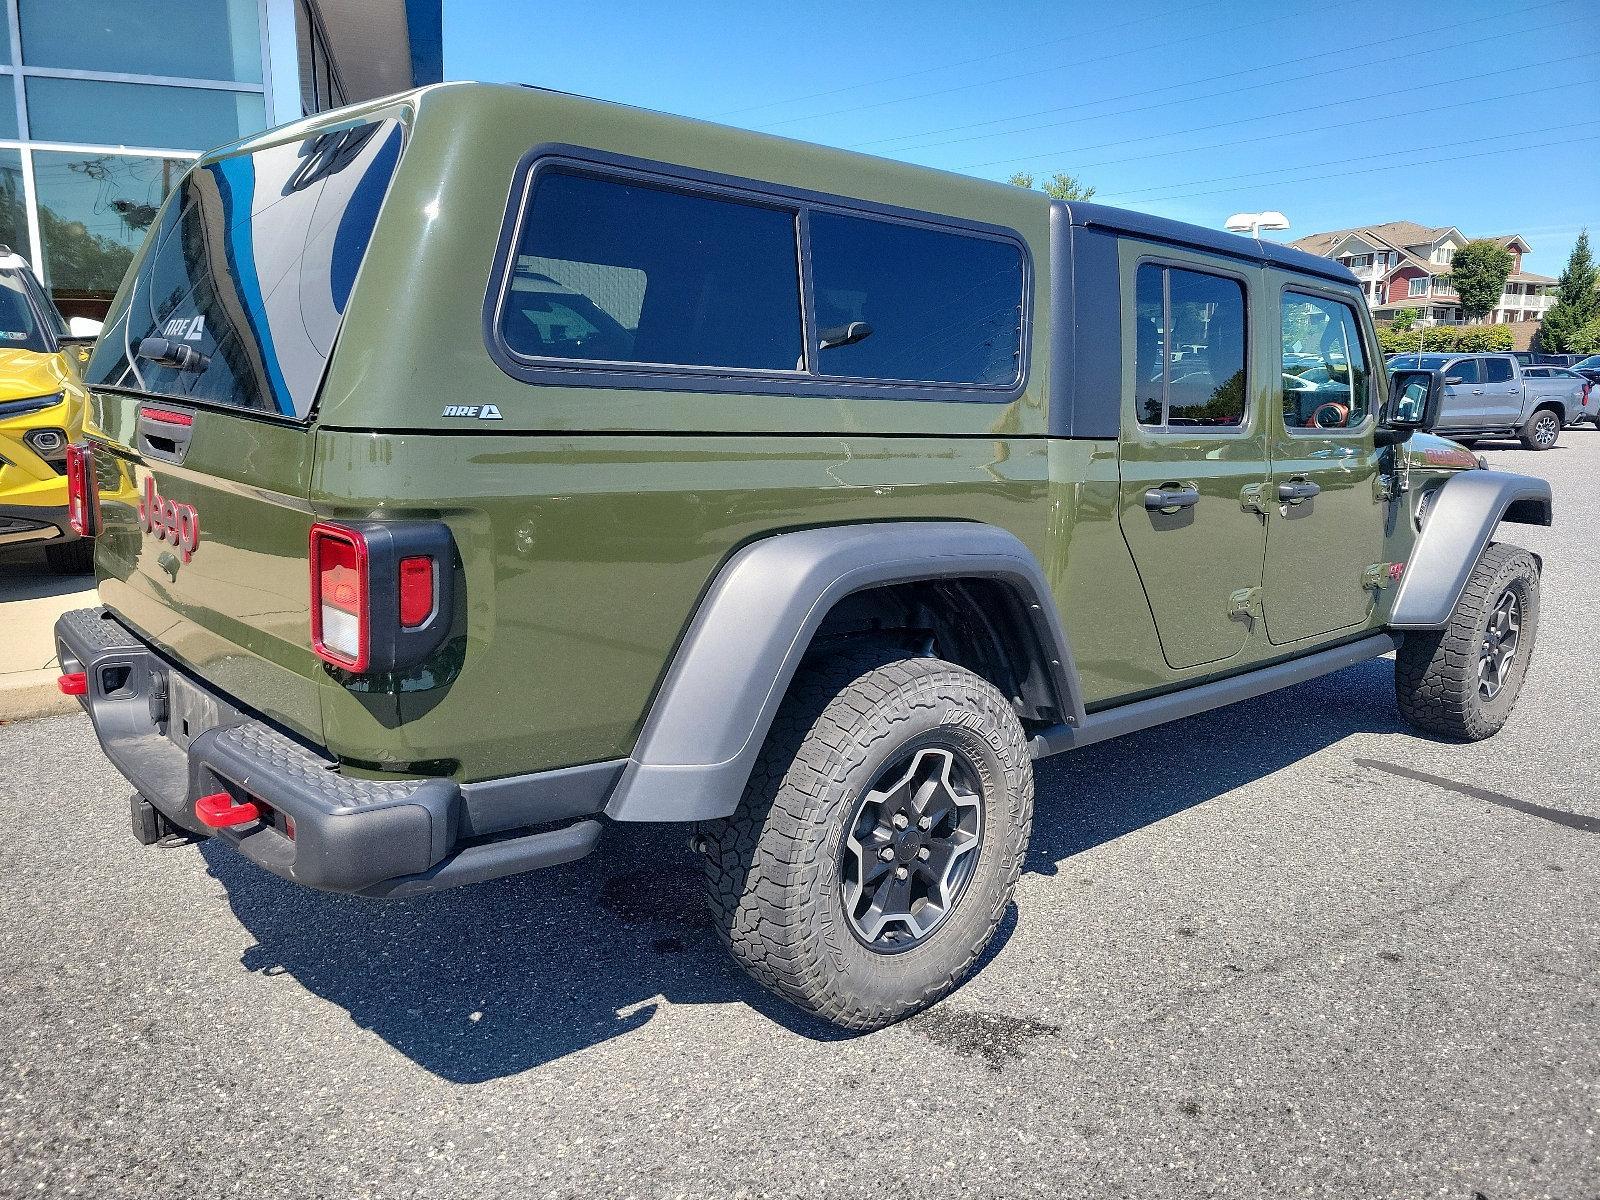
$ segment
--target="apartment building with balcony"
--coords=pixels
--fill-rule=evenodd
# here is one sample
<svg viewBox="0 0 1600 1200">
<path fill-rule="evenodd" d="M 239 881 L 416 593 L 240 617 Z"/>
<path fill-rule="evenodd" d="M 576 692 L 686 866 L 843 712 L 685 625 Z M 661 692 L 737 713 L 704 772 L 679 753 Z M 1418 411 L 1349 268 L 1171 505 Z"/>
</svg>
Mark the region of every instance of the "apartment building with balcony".
<svg viewBox="0 0 1600 1200">
<path fill-rule="evenodd" d="M 1402 309 L 1419 310 L 1424 324 L 1462 324 L 1466 320 L 1449 271 L 1455 253 L 1472 240 L 1455 227 L 1428 227 L 1406 220 L 1308 235 L 1290 243 L 1297 248 L 1342 262 L 1357 275 L 1376 319 L 1389 321 Z M 1499 302 L 1484 320 L 1489 323 L 1537 322 L 1554 303 L 1558 280 L 1522 269 L 1522 257 L 1532 250 L 1528 242 L 1518 234 L 1486 238 L 1506 248 L 1513 255 L 1513 268 Z"/>
</svg>

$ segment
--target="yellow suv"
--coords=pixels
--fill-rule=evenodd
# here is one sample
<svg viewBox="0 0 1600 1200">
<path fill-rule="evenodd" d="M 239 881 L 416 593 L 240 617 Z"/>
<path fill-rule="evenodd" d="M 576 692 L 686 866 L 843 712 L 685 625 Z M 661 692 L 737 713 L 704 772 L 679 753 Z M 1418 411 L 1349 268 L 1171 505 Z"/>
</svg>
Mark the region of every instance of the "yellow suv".
<svg viewBox="0 0 1600 1200">
<path fill-rule="evenodd" d="M 81 317 L 65 321 L 23 258 L 0 245 L 0 551 L 22 545 L 42 544 L 50 569 L 66 575 L 92 570 L 92 543 L 75 531 L 68 517 L 67 446 L 81 438 L 87 398 L 79 377 L 79 368 L 101 324 Z"/>
</svg>

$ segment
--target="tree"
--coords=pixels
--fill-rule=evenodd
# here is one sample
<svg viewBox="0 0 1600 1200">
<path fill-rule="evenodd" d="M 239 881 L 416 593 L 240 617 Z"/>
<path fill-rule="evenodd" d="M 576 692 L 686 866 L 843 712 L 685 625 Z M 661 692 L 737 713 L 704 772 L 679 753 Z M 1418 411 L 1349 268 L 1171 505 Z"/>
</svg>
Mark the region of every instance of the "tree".
<svg viewBox="0 0 1600 1200">
<path fill-rule="evenodd" d="M 1085 184 L 1075 176 L 1065 172 L 1056 172 L 1050 179 L 1037 186 L 1053 199 L 1068 201 L 1088 201 L 1096 193 L 1096 187 Z M 1007 181 L 1011 185 L 1030 189 L 1036 186 L 1035 176 L 1030 172 L 1019 171 L 1012 174 Z"/>
<path fill-rule="evenodd" d="M 1591 256 L 1589 239 L 1586 228 L 1580 234 L 1560 280 L 1557 302 L 1544 316 L 1539 333 L 1539 343 L 1543 351 L 1551 353 L 1582 353 L 1587 340 L 1582 335 L 1585 328 L 1600 318 L 1600 275 Z"/>
<path fill-rule="evenodd" d="M 1422 315 L 1421 310 L 1416 308 L 1402 308 L 1395 313 L 1393 321 L 1393 327 L 1396 331 L 1403 332 L 1411 330 L 1414 324 Z"/>
<path fill-rule="evenodd" d="M 1480 239 L 1472 241 L 1455 253 L 1450 270 L 1456 292 L 1461 301 L 1464 314 L 1470 320 L 1481 319 L 1490 313 L 1499 302 L 1514 264 L 1514 258 L 1510 251 L 1494 242 Z"/>
</svg>

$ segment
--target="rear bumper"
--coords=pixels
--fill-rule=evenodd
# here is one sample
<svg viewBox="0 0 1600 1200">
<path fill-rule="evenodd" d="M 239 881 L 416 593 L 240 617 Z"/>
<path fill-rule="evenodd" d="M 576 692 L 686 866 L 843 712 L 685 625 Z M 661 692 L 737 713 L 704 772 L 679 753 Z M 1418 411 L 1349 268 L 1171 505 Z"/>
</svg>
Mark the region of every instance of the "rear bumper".
<svg viewBox="0 0 1600 1200">
<path fill-rule="evenodd" d="M 71 528 L 65 503 L 58 505 L 24 505 L 0 502 L 0 547 L 43 542 L 61 543 L 76 540 L 79 536 Z"/>
<path fill-rule="evenodd" d="M 316 889 L 379 896 L 410 895 L 472 883 L 572 860 L 594 848 L 602 828 L 596 819 L 623 765 L 606 763 L 475 785 L 437 778 L 379 782 L 345 776 L 334 762 L 239 709 L 141 641 L 102 607 L 66 613 L 55 625 L 55 638 L 63 673 L 85 672 L 88 690 L 79 698 L 108 757 L 146 800 L 175 825 L 202 836 L 219 834 L 259 866 L 279 876 Z M 222 791 L 258 807 L 259 819 L 218 830 L 208 829 L 195 815 L 195 800 Z M 192 737 L 172 698 L 181 687 L 187 697 L 182 710 L 204 713 Z"/>
</svg>

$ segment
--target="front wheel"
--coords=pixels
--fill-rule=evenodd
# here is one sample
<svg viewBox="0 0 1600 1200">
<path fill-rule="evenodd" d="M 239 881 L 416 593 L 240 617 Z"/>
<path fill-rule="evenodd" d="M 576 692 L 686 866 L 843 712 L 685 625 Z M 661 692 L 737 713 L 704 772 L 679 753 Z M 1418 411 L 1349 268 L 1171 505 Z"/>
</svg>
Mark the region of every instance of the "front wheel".
<svg viewBox="0 0 1600 1200">
<path fill-rule="evenodd" d="M 1524 448 L 1531 450 L 1547 450 L 1556 446 L 1561 430 L 1561 417 L 1552 409 L 1541 409 L 1532 414 L 1519 433 L 1519 438 Z"/>
<path fill-rule="evenodd" d="M 1478 741 L 1497 733 L 1507 721 L 1526 676 L 1537 633 L 1540 598 L 1540 578 L 1536 561 L 1530 553 L 1514 546 L 1495 544 L 1483 551 L 1444 630 L 1408 634 L 1396 655 L 1396 687 L 1398 704 L 1406 721 L 1427 732 L 1459 740 Z"/>
<path fill-rule="evenodd" d="M 1005 912 L 1026 851 L 1032 817 L 1033 777 L 1025 736 L 1011 705 L 982 678 L 958 666 L 932 658 L 904 658 L 889 653 L 823 661 L 795 678 L 735 815 L 702 828 L 709 903 L 715 926 L 744 969 L 776 994 L 846 1029 L 867 1030 L 885 1026 L 937 1001 L 957 985 L 989 943 Z"/>
</svg>

